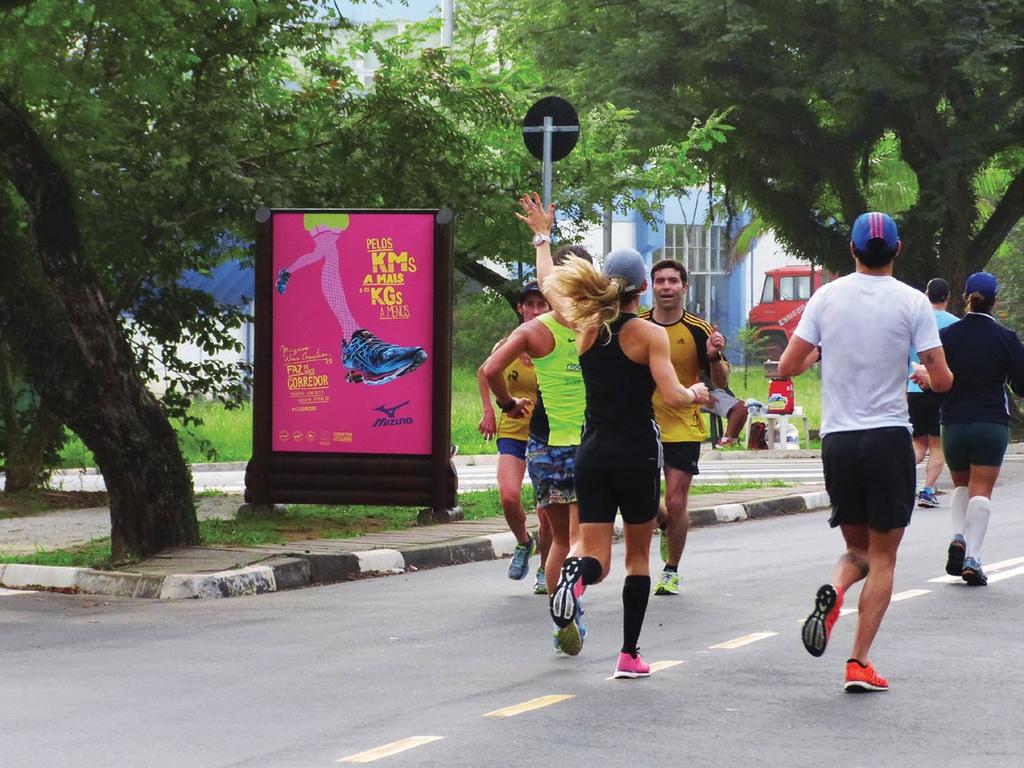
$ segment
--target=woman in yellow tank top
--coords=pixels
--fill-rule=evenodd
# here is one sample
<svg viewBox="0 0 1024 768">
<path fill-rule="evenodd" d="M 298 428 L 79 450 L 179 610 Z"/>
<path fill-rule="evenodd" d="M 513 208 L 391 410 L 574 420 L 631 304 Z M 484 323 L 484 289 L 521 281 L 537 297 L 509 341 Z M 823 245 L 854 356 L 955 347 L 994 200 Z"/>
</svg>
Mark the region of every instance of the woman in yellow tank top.
<svg viewBox="0 0 1024 768">
<path fill-rule="evenodd" d="M 502 508 L 510 530 L 516 537 L 517 545 L 508 569 L 508 577 L 521 581 L 529 572 L 529 559 L 536 547 L 541 553 L 541 566 L 538 570 L 534 586 L 534 594 L 547 594 L 543 566 L 551 540 L 550 525 L 542 509 L 537 510 L 540 523 L 536 545 L 526 529 L 526 514 L 521 501 L 521 493 L 526 467 L 526 446 L 529 433 L 530 414 L 514 418 L 503 412 L 497 422 L 488 384 L 482 370 L 478 368 L 477 377 L 483 414 L 478 427 L 480 433 L 488 440 L 495 438 L 498 451 L 497 479 Z M 532 360 L 525 354 L 513 360 L 503 371 L 511 397 L 535 402 L 537 398 L 537 379 Z M 523 323 L 549 311 L 549 307 L 535 280 L 524 284 L 516 309 Z M 495 350 L 503 344 L 503 339 L 494 346 Z"/>
</svg>

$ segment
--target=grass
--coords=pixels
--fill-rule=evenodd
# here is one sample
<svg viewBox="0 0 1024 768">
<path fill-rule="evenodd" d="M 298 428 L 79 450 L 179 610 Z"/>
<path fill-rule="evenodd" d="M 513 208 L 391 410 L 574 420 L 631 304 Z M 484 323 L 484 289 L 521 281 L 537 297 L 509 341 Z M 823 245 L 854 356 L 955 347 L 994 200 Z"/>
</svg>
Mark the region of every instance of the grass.
<svg viewBox="0 0 1024 768">
<path fill-rule="evenodd" d="M 417 509 L 404 507 L 362 506 L 289 505 L 287 514 L 280 518 L 236 520 L 211 519 L 199 521 L 201 542 L 206 545 L 229 545 L 248 546 L 327 538 L 346 538 L 370 533 L 409 528 L 417 525 Z M 104 570 L 116 567 L 111 559 L 110 538 L 102 538 L 74 548 L 41 551 L 27 555 L 0 555 L 0 564 L 13 563 L 94 568 Z M 494 518 L 502 515 L 498 490 L 460 493 L 459 500 L 467 520 Z M 744 481 L 725 484 L 698 484 L 691 487 L 691 496 L 766 487 L 790 487 L 787 483 L 778 480 L 765 483 Z M 532 492 L 524 487 L 523 502 L 528 509 L 533 505 Z"/>
<path fill-rule="evenodd" d="M 228 410 L 216 403 L 202 402 L 193 406 L 192 415 L 202 419 L 204 425 L 186 429 L 179 423 L 175 423 L 183 453 L 189 463 L 200 463 L 208 461 L 232 462 L 247 461 L 251 455 L 252 413 L 250 404 L 240 409 Z M 458 445 L 461 455 L 491 454 L 495 452 L 494 444 L 483 439 L 477 431 L 481 410 L 474 369 L 463 366 L 453 368 L 452 389 L 452 442 Z M 820 375 L 814 370 L 794 379 L 796 401 L 810 418 L 810 429 L 818 429 L 820 424 Z M 739 399 L 756 398 L 763 402 L 767 400 L 768 381 L 760 367 L 752 367 L 744 378 L 744 368 L 736 367 L 730 378 L 730 387 Z M 71 440 L 61 453 L 61 467 L 95 467 L 92 456 L 79 439 L 73 436 Z M 216 448 L 216 455 L 210 458 L 202 441 Z"/>
</svg>

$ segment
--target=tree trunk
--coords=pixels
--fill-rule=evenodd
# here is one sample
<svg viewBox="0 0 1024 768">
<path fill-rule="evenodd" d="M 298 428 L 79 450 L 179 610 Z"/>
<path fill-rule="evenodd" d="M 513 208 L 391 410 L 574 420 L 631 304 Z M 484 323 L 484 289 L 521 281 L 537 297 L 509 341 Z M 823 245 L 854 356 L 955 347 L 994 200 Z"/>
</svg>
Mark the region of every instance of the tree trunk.
<svg viewBox="0 0 1024 768">
<path fill-rule="evenodd" d="M 93 453 L 104 478 L 110 498 L 113 558 L 119 560 L 145 556 L 169 547 L 197 544 L 198 531 L 190 472 L 180 452 L 175 433 L 157 403 L 140 378 L 122 328 L 105 299 L 98 280 L 82 255 L 70 184 L 19 110 L 0 94 L 0 166 L 26 204 L 34 247 L 28 254 L 12 249 L 0 249 L 0 318 L 14 353 L 24 362 L 31 385 Z"/>
</svg>

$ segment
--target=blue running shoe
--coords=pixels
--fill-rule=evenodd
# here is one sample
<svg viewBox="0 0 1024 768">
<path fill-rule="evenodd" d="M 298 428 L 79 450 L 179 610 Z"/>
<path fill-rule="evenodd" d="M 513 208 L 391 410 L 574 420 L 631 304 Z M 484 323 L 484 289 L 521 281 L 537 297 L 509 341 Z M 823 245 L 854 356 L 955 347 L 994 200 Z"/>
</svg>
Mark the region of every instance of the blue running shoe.
<svg viewBox="0 0 1024 768">
<path fill-rule="evenodd" d="M 980 561 L 972 557 L 965 557 L 961 577 L 969 586 L 986 586 L 988 582 L 987 576 L 984 573 Z"/>
<path fill-rule="evenodd" d="M 945 570 L 947 574 L 954 576 L 962 575 L 964 567 L 966 545 L 964 538 L 961 534 L 956 534 L 948 547 L 948 556 Z"/>
<path fill-rule="evenodd" d="M 383 342 L 368 330 L 360 329 L 353 333 L 351 339 L 342 342 L 342 362 L 346 370 L 346 382 L 380 385 L 412 372 L 427 360 L 428 354 L 420 347 L 404 347 Z"/>
<path fill-rule="evenodd" d="M 545 573 L 543 568 L 539 568 L 536 573 L 536 577 L 534 587 L 534 594 L 541 595 L 546 595 L 547 593 Z"/>
<path fill-rule="evenodd" d="M 276 289 L 278 293 L 283 295 L 286 291 L 286 287 L 291 275 L 285 268 L 279 269 L 276 285 Z"/>
<path fill-rule="evenodd" d="M 507 571 L 508 578 L 516 580 L 522 580 L 528 574 L 529 566 L 529 558 L 534 552 L 534 542 L 531 536 L 525 544 L 517 545 Z"/>
<path fill-rule="evenodd" d="M 922 508 L 935 508 L 939 506 L 939 503 L 933 492 L 928 488 L 923 488 L 918 495 L 918 506 Z"/>
</svg>

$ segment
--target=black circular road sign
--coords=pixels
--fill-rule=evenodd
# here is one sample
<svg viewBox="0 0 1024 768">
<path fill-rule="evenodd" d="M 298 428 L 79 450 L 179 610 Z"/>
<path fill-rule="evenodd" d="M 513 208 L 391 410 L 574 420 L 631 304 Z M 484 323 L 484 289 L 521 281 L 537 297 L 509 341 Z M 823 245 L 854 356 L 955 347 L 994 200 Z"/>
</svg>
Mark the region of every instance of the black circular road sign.
<svg viewBox="0 0 1024 768">
<path fill-rule="evenodd" d="M 567 156 L 575 146 L 579 137 L 579 118 L 573 106 L 565 99 L 555 96 L 550 96 L 538 100 L 528 111 L 523 122 L 523 139 L 530 153 L 539 160 L 543 160 L 543 129 L 545 116 L 552 117 L 553 128 L 551 146 L 551 161 L 557 161 Z"/>
</svg>

